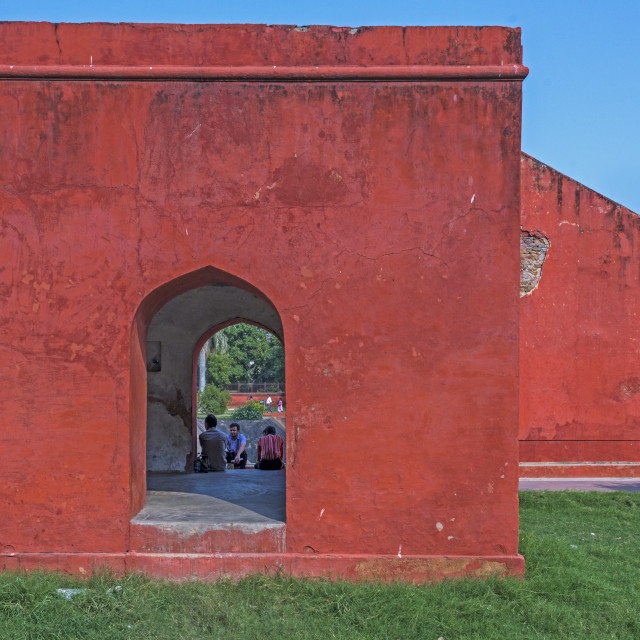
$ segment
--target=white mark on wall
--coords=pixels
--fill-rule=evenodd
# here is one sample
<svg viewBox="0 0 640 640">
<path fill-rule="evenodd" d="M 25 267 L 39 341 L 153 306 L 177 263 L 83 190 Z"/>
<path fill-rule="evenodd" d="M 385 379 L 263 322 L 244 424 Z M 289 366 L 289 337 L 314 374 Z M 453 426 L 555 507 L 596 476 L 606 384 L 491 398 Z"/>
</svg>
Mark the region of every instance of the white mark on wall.
<svg viewBox="0 0 640 640">
<path fill-rule="evenodd" d="M 402 546 L 400 543 L 398 553 L 397 555 L 399 559 L 400 558 L 402 557 L 401 551 L 402 553 Z"/>
<path fill-rule="evenodd" d="M 185 232 L 187 236 L 189 235 L 188 230 L 188 228 L 185 228 Z"/>
<path fill-rule="evenodd" d="M 271 185 L 266 185 L 266 190 L 271 190 L 276 186 L 277 182 L 278 181 L 274 181 Z M 260 187 L 256 193 L 255 192 L 254 197 L 256 200 L 260 198 L 262 187 Z"/>
<path fill-rule="evenodd" d="M 90 66 L 94 66 L 92 64 L 92 54 L 90 57 Z"/>
<path fill-rule="evenodd" d="M 193 136 L 198 130 L 201 126 L 200 122 L 193 130 L 191 133 L 187 135 L 185 139 L 187 139 Z"/>
<path fill-rule="evenodd" d="M 567 220 L 563 220 L 557 225 L 560 227 L 564 225 L 567 225 L 581 229 L 580 225 L 577 223 L 573 223 Z"/>
<path fill-rule="evenodd" d="M 320 512 L 319 519 L 321 519 L 325 511 L 325 508 L 322 508 Z"/>
<path fill-rule="evenodd" d="M 475 193 L 474 193 L 471 198 L 470 202 L 472 205 L 475 199 Z"/>
<path fill-rule="evenodd" d="M 440 522 L 436 522 L 436 525 L 435 525 L 438 531 L 442 531 L 444 527 L 444 525 Z"/>
<path fill-rule="evenodd" d="M 451 540 L 455 539 L 453 538 L 455 537 L 451 535 L 446 539 Z"/>
</svg>

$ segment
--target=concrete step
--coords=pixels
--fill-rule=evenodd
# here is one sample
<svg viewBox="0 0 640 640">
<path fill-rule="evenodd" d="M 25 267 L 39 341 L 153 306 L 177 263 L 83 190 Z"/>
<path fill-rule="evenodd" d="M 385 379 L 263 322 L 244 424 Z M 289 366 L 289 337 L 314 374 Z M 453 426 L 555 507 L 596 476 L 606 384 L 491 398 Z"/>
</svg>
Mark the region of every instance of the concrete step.
<svg viewBox="0 0 640 640">
<path fill-rule="evenodd" d="M 190 522 L 145 523 L 132 521 L 130 528 L 130 551 L 141 553 L 186 553 L 209 554 L 232 553 L 283 553 L 285 549 L 286 524 L 282 523 L 267 524 L 263 523 L 223 523 L 219 524 Z"/>
</svg>

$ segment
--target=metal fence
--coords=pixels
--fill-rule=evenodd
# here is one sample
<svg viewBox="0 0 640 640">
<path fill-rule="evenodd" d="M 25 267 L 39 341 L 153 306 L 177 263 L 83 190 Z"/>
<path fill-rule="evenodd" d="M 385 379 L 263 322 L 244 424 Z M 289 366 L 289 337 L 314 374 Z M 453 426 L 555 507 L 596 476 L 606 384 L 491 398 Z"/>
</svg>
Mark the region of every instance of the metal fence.
<svg viewBox="0 0 640 640">
<path fill-rule="evenodd" d="M 232 383 L 224 385 L 224 389 L 232 393 L 250 394 L 257 393 L 285 394 L 285 385 L 281 382 L 254 382 L 252 383 Z"/>
</svg>

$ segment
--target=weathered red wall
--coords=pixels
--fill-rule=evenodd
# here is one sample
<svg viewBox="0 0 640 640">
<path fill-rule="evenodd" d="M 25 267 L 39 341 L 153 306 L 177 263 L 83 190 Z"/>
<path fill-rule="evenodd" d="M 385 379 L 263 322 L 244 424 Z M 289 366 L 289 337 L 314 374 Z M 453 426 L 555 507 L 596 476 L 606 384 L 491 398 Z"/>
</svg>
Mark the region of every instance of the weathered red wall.
<svg viewBox="0 0 640 640">
<path fill-rule="evenodd" d="M 538 287 L 520 300 L 520 462 L 640 462 L 640 294 L 640 218 L 634 213 L 523 153 L 522 160 L 522 201 L 521 224 L 524 230 L 541 232 L 550 242 Z M 522 475 L 638 475 L 638 465 L 628 465 L 619 469 L 605 465 L 561 468 L 557 465 L 544 471 L 531 466 L 522 468 Z"/>
<path fill-rule="evenodd" d="M 286 559 L 244 560 L 243 571 L 276 565 L 378 577 L 445 574 L 523 570 L 518 548 L 517 469 L 518 248 L 521 79 L 477 79 L 412 81 L 244 82 L 10 79 L 0 82 L 1 267 L 0 278 L 1 375 L 6 392 L 2 405 L 2 518 L 0 540 L 12 562 L 32 567 L 43 551 L 62 553 L 56 566 L 75 566 L 91 557 L 118 564 L 131 549 L 129 519 L 144 504 L 145 374 L 141 347 L 150 318 L 162 303 L 190 287 L 230 278 L 267 296 L 282 317 L 286 352 L 288 428 Z M 522 60 L 518 30 L 495 28 L 378 28 L 359 31 L 318 27 L 304 33 L 288 27 L 1 24 L 0 65 L 68 64 L 177 65 L 247 64 L 407 65 L 516 65 Z M 183 570 L 170 559 L 156 571 L 172 576 Z M 398 407 L 381 399 L 401 395 L 408 400 Z M 150 559 L 137 559 L 128 566 L 149 568 Z"/>
</svg>

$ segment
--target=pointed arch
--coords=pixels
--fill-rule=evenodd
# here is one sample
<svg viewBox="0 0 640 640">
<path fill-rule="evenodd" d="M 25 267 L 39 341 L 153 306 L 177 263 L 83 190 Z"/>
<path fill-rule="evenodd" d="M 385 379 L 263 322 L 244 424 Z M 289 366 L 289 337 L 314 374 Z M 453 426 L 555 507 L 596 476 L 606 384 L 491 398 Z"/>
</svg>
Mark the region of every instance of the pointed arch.
<svg viewBox="0 0 640 640">
<path fill-rule="evenodd" d="M 209 266 L 175 278 L 157 287 L 143 299 L 135 315 L 131 330 L 130 438 L 131 515 L 135 515 L 145 504 L 147 469 L 185 471 L 191 468 L 196 449 L 195 444 L 196 423 L 194 359 L 207 338 L 224 327 L 241 321 L 266 329 L 283 341 L 282 323 L 276 306 L 255 286 L 227 272 Z M 147 360 L 147 342 L 160 350 L 155 369 Z"/>
</svg>

